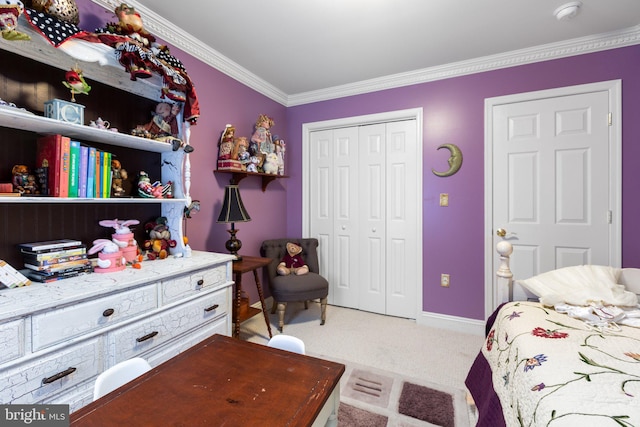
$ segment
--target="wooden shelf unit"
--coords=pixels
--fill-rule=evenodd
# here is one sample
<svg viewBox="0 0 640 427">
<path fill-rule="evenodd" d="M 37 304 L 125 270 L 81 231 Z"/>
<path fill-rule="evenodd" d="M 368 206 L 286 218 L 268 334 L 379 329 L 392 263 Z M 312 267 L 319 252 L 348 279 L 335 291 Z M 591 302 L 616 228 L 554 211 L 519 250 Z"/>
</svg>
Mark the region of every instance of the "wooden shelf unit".
<svg viewBox="0 0 640 427">
<path fill-rule="evenodd" d="M 257 177 L 261 177 L 262 183 L 262 191 L 265 192 L 268 184 L 277 179 L 284 178 L 288 178 L 288 175 L 281 175 L 261 173 L 247 172 L 242 171 L 220 170 L 213 170 L 214 174 L 222 174 L 231 175 L 230 184 L 235 185 L 239 184 L 242 179 L 253 176 Z"/>
</svg>

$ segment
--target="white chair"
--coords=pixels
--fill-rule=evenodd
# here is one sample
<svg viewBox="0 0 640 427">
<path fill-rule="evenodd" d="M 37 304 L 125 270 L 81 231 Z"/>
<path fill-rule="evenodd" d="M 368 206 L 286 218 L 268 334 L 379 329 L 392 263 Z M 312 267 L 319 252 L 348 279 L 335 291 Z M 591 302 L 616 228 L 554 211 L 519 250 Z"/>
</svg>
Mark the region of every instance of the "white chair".
<svg viewBox="0 0 640 427">
<path fill-rule="evenodd" d="M 305 355 L 305 346 L 304 342 L 300 339 L 289 335 L 280 334 L 272 337 L 268 342 L 267 346 L 301 354 Z"/>
<path fill-rule="evenodd" d="M 106 370 L 97 377 L 94 388 L 94 401 L 152 369 L 151 365 L 143 358 L 136 357 L 119 363 Z"/>
</svg>

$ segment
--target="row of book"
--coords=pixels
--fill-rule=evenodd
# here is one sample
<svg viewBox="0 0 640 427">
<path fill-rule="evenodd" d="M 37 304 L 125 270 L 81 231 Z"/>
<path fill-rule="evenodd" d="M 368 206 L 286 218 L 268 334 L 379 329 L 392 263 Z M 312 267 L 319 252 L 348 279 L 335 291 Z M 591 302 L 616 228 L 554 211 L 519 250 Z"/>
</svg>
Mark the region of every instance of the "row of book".
<svg viewBox="0 0 640 427">
<path fill-rule="evenodd" d="M 83 145 L 79 142 L 62 135 L 57 134 L 40 137 L 37 142 L 37 168 L 40 172 L 41 180 L 41 194 L 56 197 L 83 198 L 111 198 L 111 183 L 112 179 L 111 166 L 112 154 L 92 147 Z"/>
<path fill-rule="evenodd" d="M 35 282 L 50 282 L 89 273 L 93 271 L 91 261 L 88 259 L 86 246 L 80 241 L 68 239 L 57 240 L 41 242 L 25 243 L 19 245 L 23 258 L 25 270 L 22 270 L 28 278 Z"/>
</svg>

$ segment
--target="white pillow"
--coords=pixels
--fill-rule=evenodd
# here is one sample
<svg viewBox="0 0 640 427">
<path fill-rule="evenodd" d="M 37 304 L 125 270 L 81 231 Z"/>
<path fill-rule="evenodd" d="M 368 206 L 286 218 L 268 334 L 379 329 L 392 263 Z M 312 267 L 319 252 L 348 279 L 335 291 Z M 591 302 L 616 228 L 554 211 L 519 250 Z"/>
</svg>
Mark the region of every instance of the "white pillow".
<svg viewBox="0 0 640 427">
<path fill-rule="evenodd" d="M 605 305 L 628 306 L 636 306 L 639 298 L 633 293 L 625 290 L 624 286 L 618 284 L 620 269 L 608 266 L 588 265 L 561 268 L 544 273 L 525 280 L 518 280 L 520 284 L 540 298 L 541 302 L 545 305 L 552 306 L 562 302 L 574 305 L 588 305 L 592 303 Z"/>
</svg>

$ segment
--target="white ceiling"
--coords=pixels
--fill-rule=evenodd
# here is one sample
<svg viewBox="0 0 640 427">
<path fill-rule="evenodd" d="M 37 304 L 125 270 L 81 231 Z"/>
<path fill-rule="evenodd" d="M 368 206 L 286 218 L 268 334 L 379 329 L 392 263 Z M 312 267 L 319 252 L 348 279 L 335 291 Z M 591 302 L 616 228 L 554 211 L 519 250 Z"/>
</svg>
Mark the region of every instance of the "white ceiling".
<svg viewBox="0 0 640 427">
<path fill-rule="evenodd" d="M 436 71 L 452 64 L 462 64 L 500 55 L 553 45 L 556 51 L 571 40 L 589 40 L 594 36 L 616 36 L 620 41 L 620 31 L 632 34 L 629 44 L 640 44 L 640 0 L 582 0 L 579 14 L 572 20 L 558 21 L 553 10 L 570 1 L 562 0 L 250 0 L 138 0 L 129 2 L 140 11 L 145 24 L 150 23 L 152 33 L 181 47 L 191 45 L 194 51 L 226 63 L 222 71 L 253 82 L 280 97 L 291 99 L 304 94 L 365 84 L 373 80 L 416 74 L 425 70 Z"/>
</svg>

